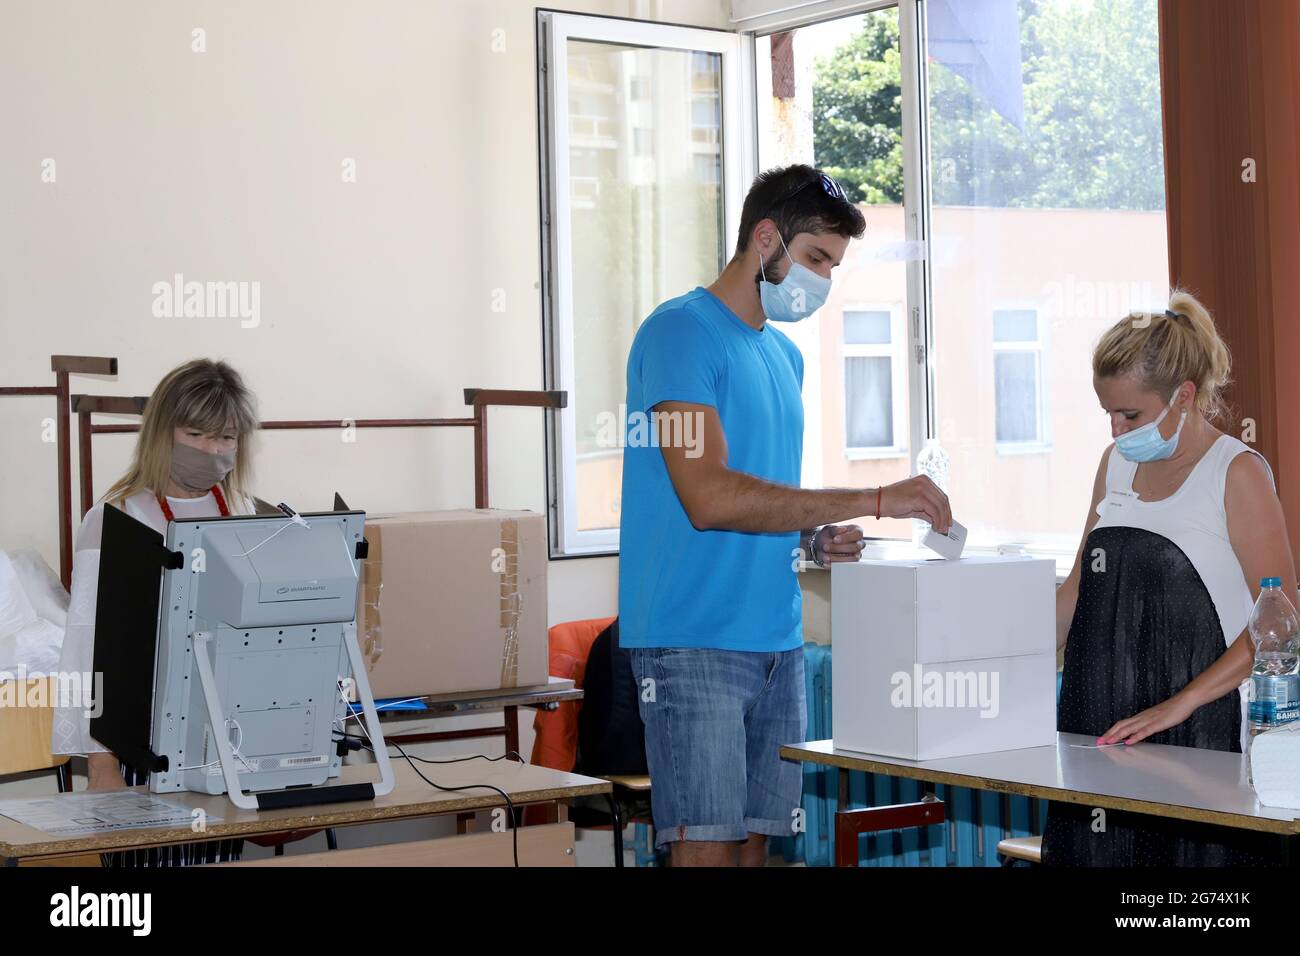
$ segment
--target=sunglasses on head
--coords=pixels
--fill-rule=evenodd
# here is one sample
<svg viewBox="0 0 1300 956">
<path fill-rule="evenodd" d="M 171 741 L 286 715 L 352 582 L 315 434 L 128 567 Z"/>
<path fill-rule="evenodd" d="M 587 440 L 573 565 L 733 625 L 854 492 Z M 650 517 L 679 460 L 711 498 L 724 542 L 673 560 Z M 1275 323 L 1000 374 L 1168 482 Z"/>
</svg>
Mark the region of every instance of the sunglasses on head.
<svg viewBox="0 0 1300 956">
<path fill-rule="evenodd" d="M 824 193 L 833 199 L 848 202 L 846 195 L 838 183 L 829 176 L 824 173 L 799 185 L 785 194 L 778 200 L 771 205 L 776 208 L 804 190 L 814 185 L 819 185 Z"/>
</svg>

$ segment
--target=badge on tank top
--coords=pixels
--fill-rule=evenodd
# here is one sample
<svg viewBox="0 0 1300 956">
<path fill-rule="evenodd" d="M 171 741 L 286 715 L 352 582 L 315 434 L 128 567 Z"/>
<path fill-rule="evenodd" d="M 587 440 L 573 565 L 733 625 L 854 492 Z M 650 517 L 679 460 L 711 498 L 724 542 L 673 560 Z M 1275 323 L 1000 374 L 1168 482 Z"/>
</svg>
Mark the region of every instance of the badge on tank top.
<svg viewBox="0 0 1300 956">
<path fill-rule="evenodd" d="M 1119 509 L 1123 510 L 1138 499 L 1135 492 L 1116 489 L 1109 489 L 1103 501 L 1106 510 L 1115 509 Z"/>
</svg>

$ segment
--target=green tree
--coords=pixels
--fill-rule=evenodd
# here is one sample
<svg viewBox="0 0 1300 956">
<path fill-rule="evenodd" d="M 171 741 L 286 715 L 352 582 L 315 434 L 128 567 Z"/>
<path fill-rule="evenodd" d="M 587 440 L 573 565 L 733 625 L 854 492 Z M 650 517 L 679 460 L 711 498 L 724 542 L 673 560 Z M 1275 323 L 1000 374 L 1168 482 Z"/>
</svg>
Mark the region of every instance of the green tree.
<svg viewBox="0 0 1300 956">
<path fill-rule="evenodd" d="M 1019 0 L 1025 114 L 1023 132 L 1004 120 L 969 83 L 933 60 L 930 65 L 931 178 L 936 204 L 1073 208 L 1160 209 L 1164 204 L 1156 0 L 1096 0 L 1091 4 Z M 829 58 L 817 61 L 813 86 L 815 159 L 864 202 L 901 202 L 901 102 L 897 18 L 883 13 L 866 16 L 863 29 Z"/>
<path fill-rule="evenodd" d="M 827 59 L 817 58 L 813 91 L 814 145 L 817 165 L 838 180 L 853 201 L 875 204 L 901 203 L 903 194 L 903 161 L 901 131 L 901 71 L 897 9 L 865 15 L 863 29 Z"/>
</svg>

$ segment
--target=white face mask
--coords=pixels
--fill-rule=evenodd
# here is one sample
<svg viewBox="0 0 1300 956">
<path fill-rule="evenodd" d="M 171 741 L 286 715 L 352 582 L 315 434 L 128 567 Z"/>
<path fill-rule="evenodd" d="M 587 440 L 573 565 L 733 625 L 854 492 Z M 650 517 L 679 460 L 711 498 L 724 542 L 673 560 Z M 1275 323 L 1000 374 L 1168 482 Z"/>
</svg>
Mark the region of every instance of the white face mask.
<svg viewBox="0 0 1300 956">
<path fill-rule="evenodd" d="M 778 230 L 778 238 L 786 255 L 791 261 L 784 279 L 777 285 L 766 280 L 764 264 L 760 254 L 760 268 L 762 279 L 760 283 L 760 299 L 764 313 L 769 320 L 781 322 L 795 322 L 806 318 L 818 310 L 827 299 L 832 282 L 795 261 L 790 255 Z"/>
</svg>

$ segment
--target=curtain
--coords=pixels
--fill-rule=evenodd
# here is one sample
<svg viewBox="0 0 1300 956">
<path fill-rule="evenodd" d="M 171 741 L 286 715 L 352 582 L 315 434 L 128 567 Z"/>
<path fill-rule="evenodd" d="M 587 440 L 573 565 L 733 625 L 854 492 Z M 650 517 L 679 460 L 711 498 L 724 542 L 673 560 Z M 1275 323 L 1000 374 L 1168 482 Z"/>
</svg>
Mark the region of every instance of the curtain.
<svg viewBox="0 0 1300 956">
<path fill-rule="evenodd" d="M 1300 540 L 1300 317 L 1300 156 L 1297 149 L 1300 109 L 1300 2 L 1281 0 L 1159 0 L 1170 281 L 1185 286 L 1209 307 L 1232 354 L 1233 383 L 1226 394 L 1230 412 L 1219 427 L 1252 443 L 1273 465 L 1295 554 Z"/>
</svg>

